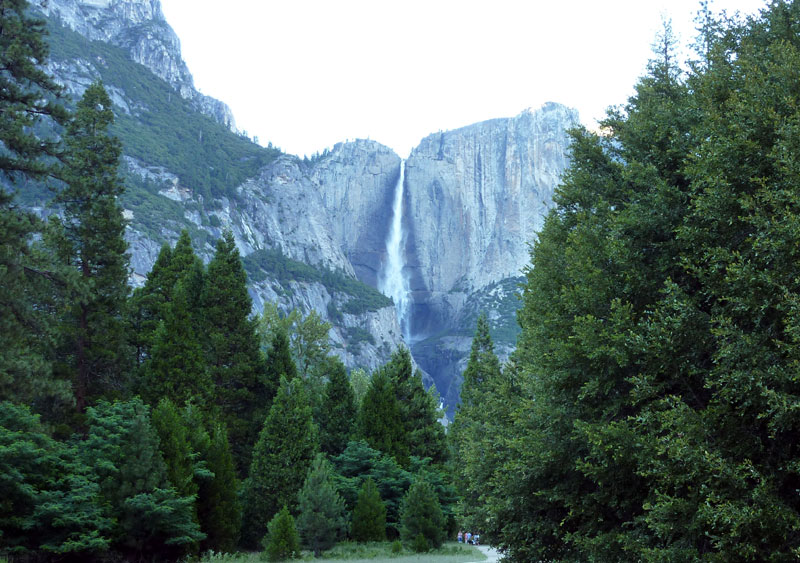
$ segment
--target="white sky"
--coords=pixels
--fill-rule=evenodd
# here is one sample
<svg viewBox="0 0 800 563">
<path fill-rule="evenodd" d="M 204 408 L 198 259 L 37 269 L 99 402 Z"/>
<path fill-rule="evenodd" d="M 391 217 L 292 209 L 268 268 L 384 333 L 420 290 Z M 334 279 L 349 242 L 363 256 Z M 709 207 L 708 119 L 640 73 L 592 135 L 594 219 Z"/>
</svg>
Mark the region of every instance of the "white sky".
<svg viewBox="0 0 800 563">
<path fill-rule="evenodd" d="M 551 100 L 579 109 L 582 121 L 590 126 L 612 105 L 623 103 L 644 71 L 663 18 L 669 18 L 683 45 L 694 40 L 694 19 L 700 0 L 403 0 L 224 0 L 162 0 L 164 15 L 181 40 L 183 54 L 199 90 L 229 104 L 239 128 L 292 154 L 309 155 L 346 139 L 371 138 L 405 156 L 427 134 L 493 118 L 513 115 Z M 766 0 L 716 0 L 711 9 L 754 14 L 766 5 Z"/>
</svg>

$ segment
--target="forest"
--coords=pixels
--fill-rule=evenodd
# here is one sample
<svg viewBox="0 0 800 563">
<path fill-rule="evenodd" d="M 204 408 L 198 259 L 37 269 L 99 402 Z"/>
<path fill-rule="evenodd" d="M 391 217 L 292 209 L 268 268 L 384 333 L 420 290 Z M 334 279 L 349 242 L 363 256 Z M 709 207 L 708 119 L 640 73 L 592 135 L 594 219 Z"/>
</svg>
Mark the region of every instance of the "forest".
<svg viewBox="0 0 800 563">
<path fill-rule="evenodd" d="M 11 0 L 0 15 L 0 173 L 0 393 L 0 554 L 14 561 L 179 560 L 214 551 L 259 550 L 276 560 L 302 550 L 319 554 L 339 541 L 396 540 L 417 552 L 435 548 L 462 528 L 477 532 L 512 561 L 794 561 L 800 558 L 800 189 L 800 3 L 775 0 L 758 16 L 745 19 L 713 12 L 702 2 L 690 61 L 682 61 L 669 25 L 665 23 L 646 73 L 627 102 L 610 110 L 598 131 L 572 130 L 571 161 L 532 253 L 520 290 L 518 348 L 502 366 L 494 352 L 485 315 L 478 318 L 457 414 L 447 430 L 439 423 L 436 398 L 425 390 L 406 349 L 373 374 L 346 370 L 327 345 L 325 323 L 313 314 L 281 316 L 274 307 L 253 318 L 243 262 L 229 232 L 220 239 L 207 266 L 196 255 L 188 232 L 163 249 L 142 287 L 130 290 L 120 197 L 125 187 L 117 172 L 121 144 L 108 132 L 115 118 L 102 83 L 91 85 L 72 113 L 59 103 L 60 90 L 41 68 L 47 57 L 42 23 L 28 17 L 24 0 Z M 12 193 L 35 181 L 51 185 L 53 210 L 45 219 L 19 207 Z"/>
<path fill-rule="evenodd" d="M 512 361 L 500 369 L 486 348 L 481 361 L 465 374 L 459 425 L 473 438 L 458 449 L 467 484 L 468 516 L 514 561 L 796 561 L 800 556 L 800 363 L 800 277 L 800 3 L 774 0 L 758 17 L 744 19 L 712 14 L 704 2 L 697 20 L 699 34 L 688 67 L 680 59 L 668 24 L 657 42 L 653 59 L 628 102 L 609 111 L 599 133 L 573 131 L 572 162 L 556 195 L 556 204 L 532 249 L 518 320 L 522 329 Z"/>
</svg>

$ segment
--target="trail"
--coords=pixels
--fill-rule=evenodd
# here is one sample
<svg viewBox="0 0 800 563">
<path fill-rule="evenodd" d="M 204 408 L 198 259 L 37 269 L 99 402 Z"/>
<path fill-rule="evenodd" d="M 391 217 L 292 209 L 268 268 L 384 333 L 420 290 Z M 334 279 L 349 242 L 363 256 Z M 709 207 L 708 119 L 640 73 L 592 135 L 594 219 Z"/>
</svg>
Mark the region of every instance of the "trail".
<svg viewBox="0 0 800 563">
<path fill-rule="evenodd" d="M 475 546 L 488 558 L 482 562 L 473 562 L 476 563 L 496 563 L 500 561 L 502 557 L 502 555 L 499 551 L 494 548 L 484 545 Z"/>
</svg>

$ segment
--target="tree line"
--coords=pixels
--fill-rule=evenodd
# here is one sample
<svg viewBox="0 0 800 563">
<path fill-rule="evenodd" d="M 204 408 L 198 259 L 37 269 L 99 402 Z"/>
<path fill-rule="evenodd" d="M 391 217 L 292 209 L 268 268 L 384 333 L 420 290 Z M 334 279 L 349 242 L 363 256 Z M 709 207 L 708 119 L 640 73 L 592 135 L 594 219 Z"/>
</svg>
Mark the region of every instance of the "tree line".
<svg viewBox="0 0 800 563">
<path fill-rule="evenodd" d="M 0 12 L 0 313 L 0 555 L 19 560 L 173 560 L 207 551 L 266 548 L 277 557 L 298 552 L 290 540 L 296 533 L 301 546 L 319 553 L 344 537 L 362 541 L 399 538 L 421 550 L 440 545 L 447 527 L 453 528 L 457 497 L 447 463 L 449 455 L 434 396 L 425 390 L 406 350 L 400 350 L 368 379 L 362 371 L 349 378 L 342 362 L 330 354 L 327 324 L 314 314 L 280 316 L 272 305 L 254 319 L 243 266 L 231 232 L 223 233 L 207 266 L 198 258 L 186 230 L 173 245 L 164 244 L 142 287 L 130 291 L 126 222 L 118 200 L 125 188 L 118 172 L 122 147 L 109 132 L 114 122 L 112 103 L 101 82 L 90 84 L 72 112 L 63 108 L 63 92 L 43 70 L 47 57 L 43 23 L 30 16 L 25 0 L 10 0 Z M 44 182 L 53 193 L 45 212 L 35 215 L 15 203 L 14 192 Z"/>
<path fill-rule="evenodd" d="M 800 239 L 800 8 L 799 2 L 775 0 L 757 16 L 745 19 L 713 14 L 704 2 L 699 13 L 696 55 L 686 69 L 675 56 L 676 43 L 667 24 L 657 44 L 656 54 L 626 105 L 611 109 L 596 134 L 581 128 L 572 132 L 571 164 L 557 193 L 556 202 L 532 250 L 518 317 L 522 330 L 513 359 L 500 370 L 486 337 L 475 341 L 454 432 L 464 483 L 468 517 L 514 561 L 793 561 L 800 557 L 800 427 L 798 243 Z"/>
</svg>

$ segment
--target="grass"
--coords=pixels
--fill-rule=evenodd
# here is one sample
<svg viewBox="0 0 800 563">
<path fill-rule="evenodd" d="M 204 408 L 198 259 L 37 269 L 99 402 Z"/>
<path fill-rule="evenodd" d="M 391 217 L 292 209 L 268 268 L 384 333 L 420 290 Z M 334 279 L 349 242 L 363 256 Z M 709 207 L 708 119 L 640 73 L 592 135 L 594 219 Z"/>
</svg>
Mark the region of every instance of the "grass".
<svg viewBox="0 0 800 563">
<path fill-rule="evenodd" d="M 453 542 L 444 544 L 440 549 L 426 553 L 416 554 L 405 548 L 399 553 L 392 553 L 392 542 L 377 542 L 362 544 L 345 542 L 324 553 L 323 557 L 315 559 L 310 552 L 303 552 L 302 558 L 294 561 L 313 561 L 317 563 L 331 563 L 341 561 L 352 563 L 418 563 L 422 562 L 441 563 L 465 563 L 476 562 L 485 560 L 485 556 L 475 547 Z M 235 554 L 223 555 L 219 554 L 207 555 L 202 558 L 200 563 L 260 563 L 266 560 L 259 552 L 248 554 Z"/>
</svg>

